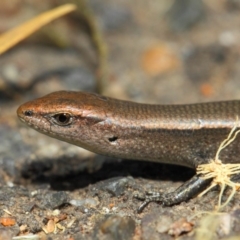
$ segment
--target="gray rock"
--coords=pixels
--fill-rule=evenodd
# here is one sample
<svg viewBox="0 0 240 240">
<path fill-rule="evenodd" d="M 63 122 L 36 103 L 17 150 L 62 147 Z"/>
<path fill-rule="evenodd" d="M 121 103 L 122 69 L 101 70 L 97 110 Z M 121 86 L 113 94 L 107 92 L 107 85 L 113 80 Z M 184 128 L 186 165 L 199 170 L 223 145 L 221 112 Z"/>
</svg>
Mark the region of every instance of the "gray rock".
<svg viewBox="0 0 240 240">
<path fill-rule="evenodd" d="M 200 0 L 176 0 L 169 12 L 170 18 L 170 25 L 173 30 L 177 31 L 181 31 L 186 30 L 191 27 L 199 21 L 204 17 L 204 6 L 202 1 Z"/>
<path fill-rule="evenodd" d="M 66 192 L 60 191 L 58 192 L 51 192 L 46 194 L 42 194 L 40 195 L 42 199 L 41 204 L 44 208 L 56 209 L 57 208 L 66 203 L 68 203 L 69 199 L 68 194 Z"/>
<path fill-rule="evenodd" d="M 113 196 L 119 196 L 123 194 L 125 190 L 126 187 L 132 179 L 131 177 L 127 177 L 121 178 L 123 177 L 116 177 L 105 181 L 99 184 L 99 188 L 104 191 L 106 191 L 112 195 Z"/>
</svg>

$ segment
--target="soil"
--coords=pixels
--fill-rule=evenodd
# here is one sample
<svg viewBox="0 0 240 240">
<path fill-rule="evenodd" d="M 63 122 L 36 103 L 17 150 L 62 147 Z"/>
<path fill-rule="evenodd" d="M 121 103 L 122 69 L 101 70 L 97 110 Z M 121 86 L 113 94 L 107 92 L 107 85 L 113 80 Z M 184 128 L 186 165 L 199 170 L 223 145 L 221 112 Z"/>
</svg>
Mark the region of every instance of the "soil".
<svg viewBox="0 0 240 240">
<path fill-rule="evenodd" d="M 23 236 L 33 239 L 172 239 L 226 239 L 231 236 L 240 237 L 240 196 L 238 192 L 222 214 L 212 213 L 217 204 L 219 192 L 217 188 L 200 198 L 195 198 L 172 207 L 165 207 L 158 203 L 150 203 L 140 214 L 136 211 L 142 202 L 133 197 L 136 191 L 143 192 L 148 189 L 155 188 L 166 193 L 172 191 L 194 175 L 194 170 L 178 166 L 128 160 L 106 158 L 69 144 L 50 138 L 24 126 L 17 118 L 16 109 L 22 103 L 60 89 L 96 92 L 96 81 L 99 81 L 98 72 L 98 56 L 92 42 L 87 23 L 76 18 L 72 13 L 45 27 L 7 52 L 0 56 L 0 223 L 0 239 L 24 239 Z M 175 104 L 239 99 L 240 93 L 240 17 L 240 2 L 233 0 L 211 0 L 145 1 L 109 0 L 90 0 L 89 5 L 95 18 L 98 28 L 108 49 L 108 81 L 103 91 L 104 95 L 139 102 L 166 104 Z M 0 11 L 0 32 L 2 33 L 28 19 L 55 7 L 56 1 L 27 1 L 15 0 L 12 5 L 6 0 L 2 0 Z M 227 190 L 224 199 L 230 194 Z"/>
</svg>

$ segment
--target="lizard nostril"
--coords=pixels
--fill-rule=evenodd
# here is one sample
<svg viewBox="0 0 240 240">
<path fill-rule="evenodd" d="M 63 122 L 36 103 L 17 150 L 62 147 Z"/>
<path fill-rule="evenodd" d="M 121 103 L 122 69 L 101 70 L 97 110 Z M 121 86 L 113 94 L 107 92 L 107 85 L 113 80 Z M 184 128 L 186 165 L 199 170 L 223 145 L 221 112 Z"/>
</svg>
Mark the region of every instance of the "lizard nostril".
<svg viewBox="0 0 240 240">
<path fill-rule="evenodd" d="M 33 111 L 29 110 L 26 110 L 24 113 L 24 115 L 29 117 L 33 115 Z"/>
</svg>

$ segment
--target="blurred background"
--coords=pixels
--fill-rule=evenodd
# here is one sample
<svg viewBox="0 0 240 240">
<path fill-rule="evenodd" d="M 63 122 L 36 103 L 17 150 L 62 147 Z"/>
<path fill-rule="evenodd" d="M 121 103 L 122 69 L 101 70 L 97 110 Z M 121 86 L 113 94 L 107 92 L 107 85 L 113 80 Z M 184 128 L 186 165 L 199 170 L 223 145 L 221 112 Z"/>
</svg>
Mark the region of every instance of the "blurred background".
<svg viewBox="0 0 240 240">
<path fill-rule="evenodd" d="M 77 0 L 79 10 L 58 19 L 44 27 L 5 53 L 0 56 L 0 185 L 11 187 L 15 184 L 26 185 L 27 190 L 34 189 L 36 182 L 50 186 L 53 190 L 73 189 L 85 186 L 98 180 L 91 175 L 85 175 L 79 180 L 74 178 L 71 183 L 58 179 L 64 176 L 73 176 L 84 168 L 91 173 L 100 168 L 104 159 L 77 147 L 46 137 L 22 125 L 17 119 L 16 110 L 19 105 L 31 99 L 59 90 L 91 91 L 117 98 L 140 102 L 164 104 L 174 104 L 213 101 L 217 100 L 240 99 L 240 0 L 163 0 L 159 1 L 151 0 L 140 0 L 136 1 L 122 0 L 93 0 L 85 1 Z M 35 0 L 1 0 L 0 7 L 0 34 L 42 13 L 67 2 L 52 0 L 45 1 Z M 107 174 L 103 172 L 99 179 L 106 178 Z M 145 177 L 143 168 L 143 173 L 137 172 L 141 177 Z M 19 198 L 17 190 L 14 196 Z M 116 172 L 121 171 L 117 168 Z"/>
<path fill-rule="evenodd" d="M 120 0 L 114 2 L 105 0 L 92 0 L 87 2 L 87 7 L 90 11 L 98 32 L 102 37 L 100 45 L 107 48 L 106 66 L 107 72 L 104 87 L 100 92 L 115 97 L 153 103 L 183 103 L 238 98 L 240 82 L 238 79 L 239 75 L 239 18 L 240 4 L 238 0 L 205 1 L 193 0 L 140 1 L 136 2 Z M 61 89 L 96 91 L 96 84 L 98 76 L 98 67 L 101 62 L 101 57 L 91 34 L 91 23 L 83 16 L 75 12 L 61 18 L 49 24 L 1 56 L 0 61 L 0 92 L 1 102 L 30 94 L 40 96 Z M 65 2 L 52 0 L 44 1 L 16 0 L 12 1 L 2 0 L 0 12 L 0 34 L 45 11 L 53 8 Z"/>
</svg>

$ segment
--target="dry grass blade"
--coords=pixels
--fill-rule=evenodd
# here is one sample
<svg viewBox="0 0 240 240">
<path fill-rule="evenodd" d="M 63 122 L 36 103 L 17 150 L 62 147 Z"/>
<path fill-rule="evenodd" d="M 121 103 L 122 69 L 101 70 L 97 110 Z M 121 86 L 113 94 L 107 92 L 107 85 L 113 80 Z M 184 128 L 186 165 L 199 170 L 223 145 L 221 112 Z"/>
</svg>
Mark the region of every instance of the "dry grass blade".
<svg viewBox="0 0 240 240">
<path fill-rule="evenodd" d="M 197 174 L 201 174 L 203 179 L 208 179 L 213 178 L 212 184 L 204 191 L 198 196 L 200 197 L 202 196 L 215 186 L 219 185 L 221 190 L 220 191 L 218 203 L 217 210 L 219 210 L 227 205 L 235 195 L 237 189 L 240 188 L 240 183 L 236 183 L 230 180 L 232 176 L 240 173 L 240 164 L 223 164 L 221 160 L 219 158 L 220 152 L 235 140 L 240 131 L 240 130 L 235 131 L 237 130 L 238 117 L 236 123 L 236 124 L 230 132 L 228 136 L 220 145 L 215 157 L 215 159 L 211 160 L 209 163 L 205 164 L 199 165 L 197 169 Z M 227 186 L 231 188 L 232 190 L 231 194 L 230 195 L 223 205 L 221 202 L 223 194 L 224 191 Z"/>
<path fill-rule="evenodd" d="M 0 36 L 0 54 L 2 54 L 3 53 L 22 40 L 26 38 L 40 28 L 52 21 L 68 13 L 73 11 L 77 8 L 76 5 L 72 4 L 66 4 L 56 8 L 43 13 L 36 17 L 12 29 L 8 31 Z"/>
</svg>

